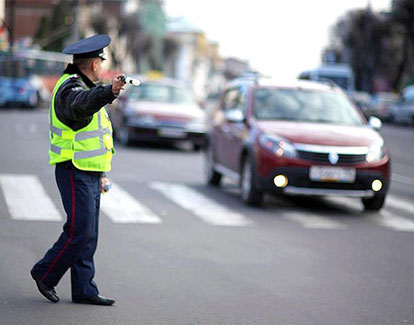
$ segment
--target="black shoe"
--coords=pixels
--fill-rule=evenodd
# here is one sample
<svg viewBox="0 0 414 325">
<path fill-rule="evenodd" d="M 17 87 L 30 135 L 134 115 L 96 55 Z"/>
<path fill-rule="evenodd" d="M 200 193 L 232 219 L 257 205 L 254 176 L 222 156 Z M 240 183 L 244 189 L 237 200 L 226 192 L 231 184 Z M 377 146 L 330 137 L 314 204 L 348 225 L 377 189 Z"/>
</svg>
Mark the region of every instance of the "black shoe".
<svg viewBox="0 0 414 325">
<path fill-rule="evenodd" d="M 84 298 L 78 299 L 72 299 L 73 303 L 88 304 L 99 305 L 106 306 L 110 306 L 114 304 L 115 302 L 115 300 L 110 298 L 102 297 L 104 296 L 96 295 L 98 296 Z"/>
<path fill-rule="evenodd" d="M 37 287 L 40 293 L 46 298 L 54 303 L 56 303 L 60 300 L 55 291 L 54 287 L 48 287 L 42 283 L 40 281 L 34 277 L 33 273 L 31 273 L 32 278 L 35 280 Z"/>
</svg>

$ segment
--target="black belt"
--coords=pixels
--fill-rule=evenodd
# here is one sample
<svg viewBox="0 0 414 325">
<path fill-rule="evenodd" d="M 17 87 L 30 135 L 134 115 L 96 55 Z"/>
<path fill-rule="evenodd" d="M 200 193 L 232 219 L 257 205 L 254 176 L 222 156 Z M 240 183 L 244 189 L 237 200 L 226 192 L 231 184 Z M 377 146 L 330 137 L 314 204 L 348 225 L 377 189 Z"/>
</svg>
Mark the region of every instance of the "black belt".
<svg viewBox="0 0 414 325">
<path fill-rule="evenodd" d="M 68 160 L 68 161 L 61 162 L 56 164 L 58 167 L 58 165 L 62 167 L 67 169 L 71 169 L 80 172 L 85 173 L 96 176 L 102 176 L 103 173 L 98 171 L 87 171 L 78 169 L 77 167 L 73 165 L 72 161 Z"/>
</svg>

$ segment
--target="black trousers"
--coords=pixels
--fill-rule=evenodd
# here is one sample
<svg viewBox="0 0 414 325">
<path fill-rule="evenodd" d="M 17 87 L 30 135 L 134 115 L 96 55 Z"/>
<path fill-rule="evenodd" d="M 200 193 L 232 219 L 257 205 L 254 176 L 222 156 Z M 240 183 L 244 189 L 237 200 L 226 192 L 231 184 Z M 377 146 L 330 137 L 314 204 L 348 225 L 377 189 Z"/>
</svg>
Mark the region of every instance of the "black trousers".
<svg viewBox="0 0 414 325">
<path fill-rule="evenodd" d="M 81 171 L 68 164 L 57 164 L 55 171 L 56 180 L 67 216 L 67 220 L 63 227 L 63 231 L 58 239 L 41 260 L 35 264 L 32 270 L 32 275 L 47 286 L 52 287 L 56 286 L 67 270 L 71 268 L 72 299 L 78 299 L 87 297 L 96 296 L 99 292 L 94 281 L 95 269 L 93 257 L 97 247 L 100 199 L 101 192 L 100 173 L 90 173 Z"/>
</svg>

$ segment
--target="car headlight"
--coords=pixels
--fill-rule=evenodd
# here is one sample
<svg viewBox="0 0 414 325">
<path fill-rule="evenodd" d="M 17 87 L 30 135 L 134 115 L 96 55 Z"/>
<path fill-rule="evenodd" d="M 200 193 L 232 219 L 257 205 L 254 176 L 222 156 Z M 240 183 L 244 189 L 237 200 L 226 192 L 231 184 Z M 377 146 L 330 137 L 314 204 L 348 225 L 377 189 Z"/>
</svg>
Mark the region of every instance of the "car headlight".
<svg viewBox="0 0 414 325">
<path fill-rule="evenodd" d="M 206 131 L 206 126 L 203 120 L 196 120 L 189 122 L 186 126 L 187 130 L 191 132 L 199 132 L 201 133 Z"/>
<path fill-rule="evenodd" d="M 134 115 L 136 116 L 131 116 L 127 118 L 127 124 L 133 126 L 154 126 L 156 123 L 156 119 L 151 115 Z"/>
<path fill-rule="evenodd" d="M 264 134 L 260 136 L 259 141 L 260 145 L 266 150 L 280 157 L 282 156 L 289 157 L 296 157 L 297 154 L 295 149 L 293 145 L 288 141 L 282 138 L 275 135 L 272 135 Z"/>
<path fill-rule="evenodd" d="M 369 162 L 375 162 L 380 160 L 384 157 L 385 153 L 383 147 L 383 140 L 376 142 L 370 146 L 368 152 L 366 156 L 366 161 Z"/>
</svg>

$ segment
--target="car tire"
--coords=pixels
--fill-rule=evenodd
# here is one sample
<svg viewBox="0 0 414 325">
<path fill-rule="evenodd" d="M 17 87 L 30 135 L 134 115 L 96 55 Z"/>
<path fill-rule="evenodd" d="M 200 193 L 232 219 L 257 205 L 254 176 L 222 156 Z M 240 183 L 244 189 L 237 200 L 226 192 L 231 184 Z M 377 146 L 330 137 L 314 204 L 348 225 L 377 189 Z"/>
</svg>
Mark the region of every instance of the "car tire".
<svg viewBox="0 0 414 325">
<path fill-rule="evenodd" d="M 246 157 L 242 163 L 242 168 L 240 182 L 241 195 L 244 202 L 249 205 L 256 206 L 260 206 L 263 202 L 263 198 L 264 194 L 263 191 L 258 188 L 257 183 L 257 179 L 256 172 L 250 158 Z"/>
<path fill-rule="evenodd" d="M 221 174 L 214 169 L 214 155 L 211 147 L 208 147 L 205 152 L 205 174 L 206 180 L 209 185 L 218 186 L 220 185 L 222 177 L 222 174 Z"/>
<path fill-rule="evenodd" d="M 383 206 L 385 202 L 386 195 L 384 194 L 378 194 L 371 198 L 364 198 L 363 197 L 362 202 L 366 211 L 379 211 Z"/>
<path fill-rule="evenodd" d="M 120 143 L 125 146 L 130 146 L 132 142 L 131 137 L 130 131 L 128 127 L 124 126 L 123 125 L 119 131 L 119 133 L 117 132 L 119 137 Z"/>
<path fill-rule="evenodd" d="M 29 101 L 27 105 L 28 107 L 34 109 L 40 106 L 40 95 L 38 91 L 31 95 Z"/>
<path fill-rule="evenodd" d="M 197 144 L 193 143 L 192 147 L 194 152 L 197 152 L 201 150 L 202 146 L 199 144 Z"/>
</svg>

